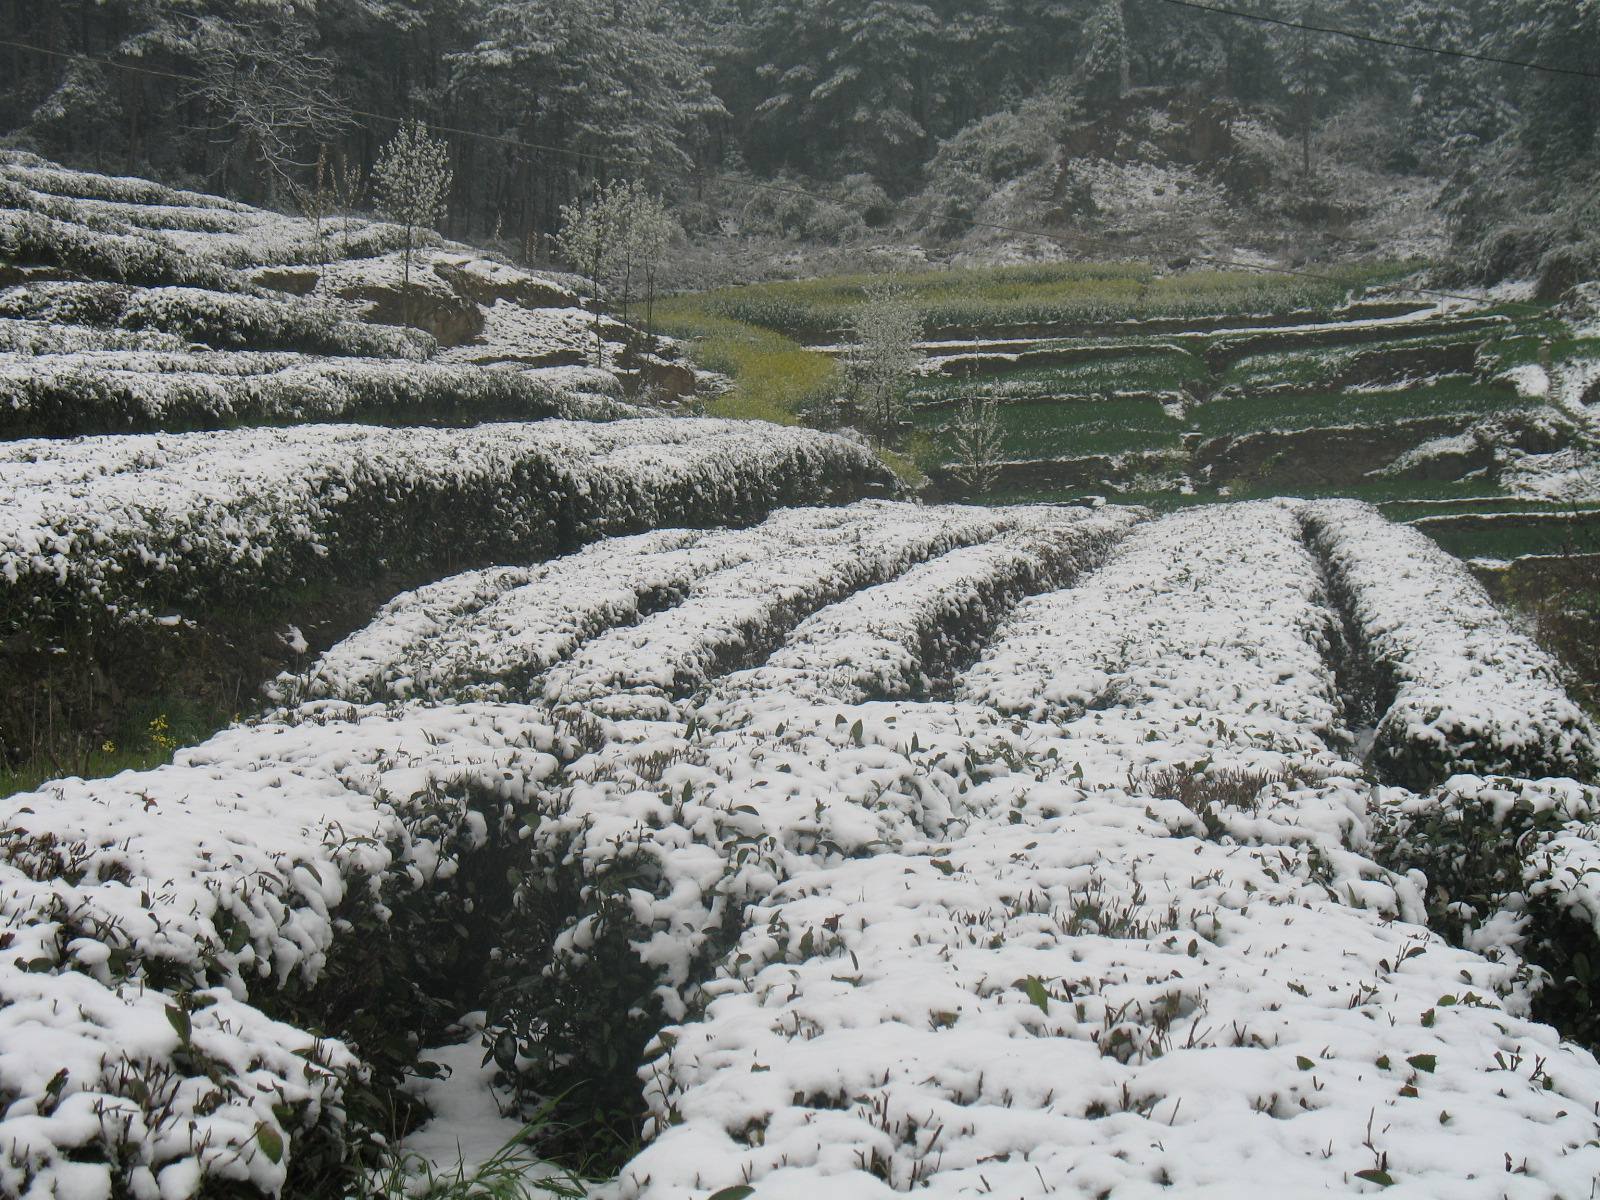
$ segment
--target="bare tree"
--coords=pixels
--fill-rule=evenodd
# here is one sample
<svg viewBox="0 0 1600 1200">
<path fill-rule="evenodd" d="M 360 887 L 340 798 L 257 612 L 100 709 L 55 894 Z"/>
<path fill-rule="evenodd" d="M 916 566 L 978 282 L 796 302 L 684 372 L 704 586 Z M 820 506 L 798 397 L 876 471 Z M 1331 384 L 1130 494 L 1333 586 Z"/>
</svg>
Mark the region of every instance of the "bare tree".
<svg viewBox="0 0 1600 1200">
<path fill-rule="evenodd" d="M 324 145 L 319 150 L 312 187 L 307 188 L 297 183 L 290 182 L 297 206 L 302 215 L 313 222 L 317 249 L 319 267 L 326 270 L 328 258 L 324 230 L 324 222 L 332 213 L 334 203 L 330 179 L 330 167 L 328 147 Z"/>
<path fill-rule="evenodd" d="M 452 179 L 446 143 L 430 138 L 426 124 L 411 121 L 402 125 L 395 136 L 381 151 L 373 173 L 373 185 L 378 208 L 382 216 L 405 228 L 404 271 L 405 289 L 408 297 L 416 235 L 419 230 L 432 229 L 442 220 Z"/>
<path fill-rule="evenodd" d="M 201 81 L 190 90 L 189 97 L 200 101 L 212 120 L 205 131 L 262 168 L 268 204 L 277 204 L 280 187 L 291 186 L 294 172 L 309 167 L 306 147 L 335 140 L 353 121 L 333 89 L 333 61 L 312 49 L 311 34 L 296 20 L 256 22 L 208 17 L 199 19 L 190 32 L 193 51 L 202 71 Z"/>
<path fill-rule="evenodd" d="M 602 292 L 606 281 L 614 273 L 620 235 L 617 219 L 619 208 L 616 196 L 627 185 L 615 183 L 608 186 L 596 186 L 589 199 L 562 206 L 560 210 L 561 225 L 556 240 L 558 250 L 572 268 L 589 282 L 592 290 L 593 328 L 596 367 L 603 367 L 604 340 L 601 332 L 603 311 Z"/>
<path fill-rule="evenodd" d="M 653 342 L 653 312 L 658 271 L 673 240 L 681 232 L 663 200 L 649 192 L 641 182 L 618 181 L 595 189 L 588 200 L 561 208 L 562 225 L 557 237 L 558 249 L 571 266 L 591 283 L 594 290 L 596 361 L 599 366 L 603 345 L 601 334 L 602 291 L 608 291 L 617 299 L 619 315 L 625 323 L 630 319 L 637 284 L 645 291 L 647 335 Z"/>
<path fill-rule="evenodd" d="M 650 194 L 641 194 L 632 226 L 633 238 L 645 288 L 645 318 L 647 343 L 653 350 L 655 343 L 653 322 L 658 273 L 670 247 L 682 234 L 682 230 L 661 198 Z"/>
<path fill-rule="evenodd" d="M 998 404 L 993 396 L 970 390 L 963 398 L 950 432 L 956 458 L 950 472 L 964 487 L 969 496 L 977 498 L 987 494 L 998 480 L 1000 466 L 1003 459 L 1003 428 L 999 419 Z"/>
<path fill-rule="evenodd" d="M 901 423 L 904 397 L 911 373 L 921 358 L 917 346 L 924 333 L 921 314 L 902 292 L 887 285 L 868 289 L 866 301 L 855 311 L 852 322 L 853 341 L 847 350 L 843 363 L 846 393 L 860 417 L 881 439 L 891 436 Z"/>
<path fill-rule="evenodd" d="M 350 159 L 341 152 L 333 160 L 329 173 L 329 181 L 333 203 L 341 214 L 342 221 L 343 253 L 348 256 L 350 248 L 350 220 L 352 215 L 360 206 L 366 191 L 366 175 L 360 164 Z"/>
</svg>

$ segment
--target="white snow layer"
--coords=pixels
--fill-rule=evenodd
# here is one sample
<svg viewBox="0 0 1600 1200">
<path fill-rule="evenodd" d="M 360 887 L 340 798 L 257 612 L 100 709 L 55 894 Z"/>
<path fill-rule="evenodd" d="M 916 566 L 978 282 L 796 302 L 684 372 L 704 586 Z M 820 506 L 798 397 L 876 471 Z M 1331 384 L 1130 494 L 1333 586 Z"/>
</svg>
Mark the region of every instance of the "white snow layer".
<svg viewBox="0 0 1600 1200">
<path fill-rule="evenodd" d="M 599 934 L 618 920 L 666 1020 L 641 1067 L 651 1139 L 615 1185 L 627 1200 L 693 1200 L 746 1183 L 762 1197 L 1012 1196 L 1299 1196 L 1332 1192 L 1445 1198 L 1585 1196 L 1600 1169 L 1600 1063 L 1526 1016 L 1525 978 L 1514 959 L 1452 948 L 1424 927 L 1420 882 L 1372 861 L 1375 819 L 1410 795 L 1361 778 L 1334 677 L 1340 627 L 1291 503 L 1224 506 L 1141 523 L 1133 512 L 935 509 L 871 504 L 783 514 L 751 532 L 661 532 L 604 544 L 552 564 L 461 576 L 403 598 L 311 672 L 313 690 L 391 698 L 390 709 L 325 702 L 222 734 L 161 770 L 90 783 L 70 780 L 0 804 L 6 833 L 0 1024 L 0 1188 L 37 1196 L 195 1196 L 208 1179 L 241 1178 L 270 1193 L 283 1179 L 264 1129 L 293 1147 L 334 1110 L 354 1060 L 323 1041 L 324 1067 L 294 1055 L 310 1037 L 263 1019 L 249 1001 L 323 970 L 345 936 L 383 936 L 386 889 L 414 888 L 444 903 L 468 856 L 498 837 L 520 839 L 535 874 L 576 884 L 550 950 L 553 979 L 615 971 Z M 1482 669 L 1510 670 L 1463 631 L 1489 619 L 1453 567 L 1357 506 L 1304 509 L 1375 653 L 1395 645 L 1408 685 L 1449 697 L 1462 678 L 1444 644 Z M 553 714 L 516 704 L 392 705 L 402 689 L 447 691 L 458 677 L 588 698 L 626 688 L 656 704 Z M 1551 862 L 1528 878 L 1592 924 L 1591 841 L 1569 823 L 1540 845 Z M 858 701 L 862 695 L 915 696 L 965 660 L 948 643 L 966 629 L 978 640 L 1022 592 L 1078 582 L 1019 604 L 946 699 Z M 167 1119 L 149 1125 L 120 1063 L 182 1076 Z M 191 1039 L 228 1066 L 221 1085 L 192 1073 L 169 1009 L 187 994 Z M 1545 720 L 1547 693 L 1496 677 L 1498 713 L 1526 701 L 1525 725 Z M 107 1133 L 97 1113 L 141 1114 Z M 526 643 L 494 658 L 525 619 Z"/>
<path fill-rule="evenodd" d="M 1600 766 L 1600 733 L 1562 688 L 1558 666 L 1527 637 L 1516 630 L 1459 562 L 1421 532 L 1389 523 L 1372 507 L 1355 501 L 1327 501 L 1306 505 L 1301 511 L 1310 537 L 1327 559 L 1331 580 L 1348 605 L 1355 631 L 1379 675 L 1387 704 L 1378 726 L 1377 753 L 1380 763 L 1401 782 L 1424 786 L 1456 773 L 1586 776 Z"/>
<path fill-rule="evenodd" d="M 69 595 L 77 606 L 118 610 L 241 587 L 246 580 L 299 575 L 327 556 L 375 554 L 392 534 L 415 541 L 417 516 L 424 515 L 465 554 L 473 544 L 525 545 L 528 558 L 570 539 L 691 518 L 725 519 L 787 500 L 821 498 L 880 474 L 867 450 L 842 438 L 803 430 L 715 420 L 652 419 L 601 424 L 556 421 L 450 430 L 333 426 L 10 442 L 0 445 L 0 579 L 20 622 Z"/>
</svg>

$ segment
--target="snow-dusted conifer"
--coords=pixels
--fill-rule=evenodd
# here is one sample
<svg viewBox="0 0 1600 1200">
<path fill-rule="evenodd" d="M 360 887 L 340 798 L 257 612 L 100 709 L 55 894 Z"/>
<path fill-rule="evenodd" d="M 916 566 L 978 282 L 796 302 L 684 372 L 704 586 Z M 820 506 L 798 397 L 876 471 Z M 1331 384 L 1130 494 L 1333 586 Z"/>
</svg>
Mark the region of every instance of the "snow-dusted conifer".
<svg viewBox="0 0 1600 1200">
<path fill-rule="evenodd" d="M 443 218 L 452 178 L 447 144 L 431 137 L 425 124 L 412 121 L 405 123 L 380 153 L 372 178 L 377 205 L 382 216 L 406 228 L 404 282 L 409 293 L 412 260 L 417 232 L 437 225 Z"/>
</svg>

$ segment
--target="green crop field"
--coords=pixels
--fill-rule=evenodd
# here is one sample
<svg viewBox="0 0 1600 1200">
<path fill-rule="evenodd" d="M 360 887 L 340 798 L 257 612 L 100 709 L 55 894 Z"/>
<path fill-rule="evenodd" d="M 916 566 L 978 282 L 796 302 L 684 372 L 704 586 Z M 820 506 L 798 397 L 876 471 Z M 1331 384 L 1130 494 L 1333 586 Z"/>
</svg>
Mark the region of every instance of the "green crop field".
<svg viewBox="0 0 1600 1200">
<path fill-rule="evenodd" d="M 1155 399 L 1120 398 L 1086 399 L 1054 403 L 1048 401 L 1004 404 L 997 413 L 1003 429 L 1002 454 L 1010 460 L 1117 454 L 1137 450 L 1178 446 L 1183 428 Z M 954 414 L 948 409 L 913 408 L 913 423 L 917 429 L 933 435 L 937 444 L 948 451 L 948 435 L 944 432 Z"/>
<path fill-rule="evenodd" d="M 1196 407 L 1192 415 L 1195 428 L 1208 437 L 1243 434 L 1267 430 L 1304 430 L 1349 425 L 1377 425 L 1431 417 L 1461 417 L 1465 422 L 1489 414 L 1528 407 L 1528 402 L 1509 390 L 1471 380 L 1451 380 L 1383 391 L 1347 391 L 1317 395 L 1242 394 L 1218 399 Z"/>
<path fill-rule="evenodd" d="M 1203 271 L 1159 275 L 1152 265 L 1133 263 L 1060 263 L 1008 267 L 847 276 L 746 286 L 675 298 L 669 306 L 676 317 L 722 317 L 758 325 L 810 343 L 836 340 L 848 327 L 853 311 L 867 300 L 871 289 L 888 286 L 903 292 L 921 309 L 929 329 L 982 329 L 1019 325 L 1088 323 L 1243 314 L 1333 311 L 1356 289 L 1401 278 L 1409 268 L 1388 264 L 1333 267 L 1313 278 L 1248 271 Z"/>
</svg>

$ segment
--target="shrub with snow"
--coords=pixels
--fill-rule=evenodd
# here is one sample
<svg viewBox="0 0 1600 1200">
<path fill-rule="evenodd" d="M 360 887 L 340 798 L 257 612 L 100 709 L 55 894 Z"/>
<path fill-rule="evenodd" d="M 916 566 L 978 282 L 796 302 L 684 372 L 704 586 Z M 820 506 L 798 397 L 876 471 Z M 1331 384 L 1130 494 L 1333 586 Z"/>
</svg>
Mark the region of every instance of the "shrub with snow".
<svg viewBox="0 0 1600 1200">
<path fill-rule="evenodd" d="M 1354 501 L 1329 501 L 1307 505 L 1300 511 L 1309 537 L 1328 567 L 1332 587 L 1349 612 L 1361 652 L 1372 662 L 1381 690 L 1374 757 L 1380 771 L 1408 787 L 1426 787 L 1455 774 L 1592 777 L 1600 767 L 1600 733 L 1563 689 L 1557 664 L 1511 624 L 1456 559 L 1419 531 L 1387 522 L 1373 507 Z"/>
<path fill-rule="evenodd" d="M 596 425 L 555 421 L 455 431 L 341 426 L 8 443 L 0 451 L 0 629 L 47 642 L 61 629 L 164 614 L 173 605 L 189 613 L 294 585 L 296 580 L 349 578 L 393 560 L 409 562 L 539 558 L 598 536 L 673 523 L 742 520 L 795 500 L 849 499 L 870 487 L 890 487 L 886 475 L 860 445 L 821 433 L 706 420 L 645 420 Z"/>
</svg>

